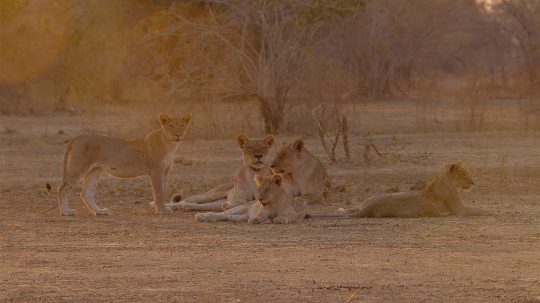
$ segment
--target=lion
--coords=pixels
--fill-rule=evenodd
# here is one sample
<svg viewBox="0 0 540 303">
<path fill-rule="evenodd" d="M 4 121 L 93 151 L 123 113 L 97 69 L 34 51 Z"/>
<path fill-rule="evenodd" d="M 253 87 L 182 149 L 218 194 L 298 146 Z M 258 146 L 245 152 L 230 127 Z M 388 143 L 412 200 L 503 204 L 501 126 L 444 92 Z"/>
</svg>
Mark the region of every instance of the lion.
<svg viewBox="0 0 540 303">
<path fill-rule="evenodd" d="M 299 139 L 291 144 L 284 144 L 278 152 L 271 164 L 271 168 L 274 173 L 282 174 L 284 179 L 284 183 L 287 190 L 293 194 L 297 200 L 302 200 L 304 204 L 314 204 L 319 203 L 329 197 L 331 190 L 331 180 L 319 159 L 317 158 L 306 149 L 303 140 Z"/>
<path fill-rule="evenodd" d="M 250 224 L 260 224 L 269 223 L 286 224 L 298 222 L 301 218 L 296 211 L 295 201 L 291 193 L 286 190 L 283 185 L 283 179 L 281 175 L 276 174 L 264 177 L 262 177 L 258 174 L 255 174 L 254 179 L 257 189 L 257 199 L 247 204 L 239 205 L 231 208 L 222 212 L 210 212 L 198 213 L 194 216 L 198 222 L 215 222 L 222 221 L 247 222 Z"/>
<path fill-rule="evenodd" d="M 266 160 L 269 152 L 276 139 L 273 135 L 268 135 L 262 139 L 250 139 L 246 135 L 240 134 L 235 138 L 243 156 L 243 165 L 237 170 L 233 182 L 218 186 L 205 193 L 196 195 L 179 202 L 173 202 L 166 204 L 172 209 L 179 209 L 190 211 L 217 211 L 231 208 L 251 202 L 255 199 L 257 192 L 257 188 L 254 179 L 255 173 L 264 177 L 270 175 L 270 169 Z M 179 195 L 174 195 L 173 200 L 178 199 Z"/>
<path fill-rule="evenodd" d="M 192 113 L 187 113 L 179 117 L 170 117 L 165 114 L 159 114 L 160 128 L 149 133 L 145 138 L 131 141 L 93 134 L 81 135 L 70 140 L 66 146 L 62 172 L 62 182 L 58 190 L 58 200 L 61 216 L 75 216 L 75 211 L 69 208 L 65 192 L 83 179 L 83 189 L 80 195 L 82 199 L 91 211 L 96 215 L 111 215 L 108 209 L 99 207 L 94 200 L 94 192 L 99 176 L 103 172 L 118 178 L 132 178 L 145 175 L 150 177 L 154 194 L 155 210 L 156 214 L 171 214 L 172 210 L 165 205 L 167 183 L 168 179 L 168 173 L 173 164 L 174 155 L 179 143 L 185 135 L 192 120 Z M 48 190 L 51 185 L 47 184 Z"/>
<path fill-rule="evenodd" d="M 460 216 L 491 215 L 492 211 L 468 206 L 464 205 L 459 198 L 458 189 L 468 189 L 475 183 L 461 162 L 458 162 L 444 167 L 423 190 L 376 195 L 368 198 L 360 209 L 339 209 L 338 213 L 353 217 L 428 217 L 441 216 L 448 213 L 454 215 Z M 317 215 L 311 215 L 313 218 Z"/>
</svg>

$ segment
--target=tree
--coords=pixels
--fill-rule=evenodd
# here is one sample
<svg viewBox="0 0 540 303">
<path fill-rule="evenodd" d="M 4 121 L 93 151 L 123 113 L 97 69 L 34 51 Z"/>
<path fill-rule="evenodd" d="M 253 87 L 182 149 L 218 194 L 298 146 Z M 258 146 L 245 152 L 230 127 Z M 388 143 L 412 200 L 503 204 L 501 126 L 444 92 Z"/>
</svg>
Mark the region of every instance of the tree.
<svg viewBox="0 0 540 303">
<path fill-rule="evenodd" d="M 476 2 L 471 0 L 455 1 L 438 1 L 416 0 L 404 1 L 382 0 L 368 1 L 364 10 L 358 11 L 346 26 L 328 48 L 331 56 L 357 81 L 355 95 L 379 98 L 392 96 L 396 91 L 402 92 L 413 79 L 431 69 L 450 72 L 457 70 L 463 65 L 463 53 L 472 48 L 479 48 L 483 41 L 479 34 L 479 29 L 483 28 L 485 21 Z"/>
<path fill-rule="evenodd" d="M 217 12 L 214 26 L 206 26 L 199 28 L 203 31 L 212 33 L 221 40 L 234 57 L 237 68 L 238 84 L 228 95 L 242 95 L 257 101 L 264 121 L 265 133 L 278 133 L 289 105 L 289 94 L 291 90 L 297 83 L 295 76 L 303 65 L 307 49 L 315 35 L 324 23 L 334 16 L 346 13 L 349 7 L 359 6 L 364 2 L 347 0 L 335 1 L 311 1 L 225 0 L 223 1 L 211 1 L 211 8 Z"/>
<path fill-rule="evenodd" d="M 531 88 L 538 90 L 540 86 L 540 0 L 503 0 L 496 8 L 503 16 L 499 21 L 504 30 L 509 33 L 516 41 L 521 55 L 524 62 L 526 74 Z"/>
</svg>

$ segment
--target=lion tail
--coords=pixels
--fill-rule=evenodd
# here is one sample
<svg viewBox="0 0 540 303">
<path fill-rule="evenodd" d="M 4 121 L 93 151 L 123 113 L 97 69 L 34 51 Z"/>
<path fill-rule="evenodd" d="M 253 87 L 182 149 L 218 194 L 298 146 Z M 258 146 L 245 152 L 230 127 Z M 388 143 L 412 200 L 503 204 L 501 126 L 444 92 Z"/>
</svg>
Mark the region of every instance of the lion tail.
<svg viewBox="0 0 540 303">
<path fill-rule="evenodd" d="M 52 187 L 50 183 L 46 183 L 45 186 L 46 187 L 45 190 L 47 194 L 51 195 L 53 194 L 52 191 Z"/>
<path fill-rule="evenodd" d="M 70 155 L 71 155 L 73 140 L 71 140 L 67 143 L 65 151 L 64 156 L 62 171 L 62 182 L 64 182 L 66 178 L 67 167 Z"/>
</svg>

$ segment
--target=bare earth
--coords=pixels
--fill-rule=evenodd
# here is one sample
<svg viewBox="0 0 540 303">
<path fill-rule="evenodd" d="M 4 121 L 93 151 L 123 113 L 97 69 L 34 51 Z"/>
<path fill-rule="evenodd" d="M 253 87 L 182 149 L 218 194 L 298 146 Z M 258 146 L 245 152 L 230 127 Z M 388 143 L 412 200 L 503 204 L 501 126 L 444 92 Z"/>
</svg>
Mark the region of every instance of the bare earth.
<svg viewBox="0 0 540 303">
<path fill-rule="evenodd" d="M 362 137 L 352 139 L 353 162 L 330 165 L 316 138 L 307 138 L 306 146 L 322 159 L 337 187 L 330 204 L 313 206 L 313 213 L 335 212 L 338 207 L 349 207 L 376 193 L 407 189 L 417 181 L 427 181 L 442 165 L 462 159 L 478 185 L 461 195 L 465 203 L 500 211 L 495 217 L 395 219 L 312 219 L 296 225 L 250 225 L 238 223 L 195 223 L 193 213 L 176 212 L 171 216 L 157 216 L 151 213 L 148 203 L 152 198 L 149 181 L 144 177 L 125 181 L 103 176 L 97 190 L 96 200 L 100 206 L 109 208 L 113 214 L 108 217 L 91 217 L 75 191 L 71 196 L 69 204 L 77 210 L 77 217 L 59 217 L 55 199 L 43 193 L 46 181 L 58 187 L 65 139 L 85 131 L 78 117 L 58 116 L 56 122 L 50 118 L 3 116 L 1 120 L 0 149 L 0 302 L 344 302 L 351 298 L 350 302 L 540 302 L 540 132 L 502 132 L 375 135 L 374 142 L 385 158 L 372 155 L 370 165 L 361 161 Z M 233 138 L 225 140 L 183 142 L 178 151 L 176 164 L 170 178 L 170 192 L 182 190 L 186 196 L 205 190 L 229 179 L 241 160 Z M 123 122 L 129 130 L 112 133 L 130 138 L 131 131 L 152 130 Z M 60 129 L 68 134 L 57 134 Z"/>
</svg>

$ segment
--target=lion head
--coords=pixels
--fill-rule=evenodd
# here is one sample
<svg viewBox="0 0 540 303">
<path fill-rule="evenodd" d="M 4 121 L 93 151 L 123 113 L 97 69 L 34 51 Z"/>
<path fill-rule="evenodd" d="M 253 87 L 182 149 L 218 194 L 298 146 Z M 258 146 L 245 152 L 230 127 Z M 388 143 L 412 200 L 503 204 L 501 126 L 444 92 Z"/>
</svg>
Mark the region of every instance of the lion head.
<svg viewBox="0 0 540 303">
<path fill-rule="evenodd" d="M 179 117 L 170 117 L 165 114 L 160 114 L 159 119 L 161 125 L 164 133 L 167 139 L 176 143 L 180 142 L 180 141 L 184 136 L 191 122 L 192 118 L 192 113 L 187 113 Z"/>
<path fill-rule="evenodd" d="M 460 162 L 449 165 L 448 168 L 449 175 L 454 186 L 458 188 L 469 189 L 474 183 L 468 172 L 463 166 L 462 162 Z"/>
<path fill-rule="evenodd" d="M 304 150 L 304 143 L 300 138 L 291 144 L 284 144 L 278 152 L 275 158 L 271 164 L 272 170 L 276 173 L 292 173 L 297 172 L 302 162 L 301 159 L 302 154 Z"/>
<path fill-rule="evenodd" d="M 283 179 L 280 175 L 276 174 L 265 177 L 261 177 L 260 175 L 256 174 L 254 178 L 255 183 L 257 187 L 257 199 L 262 206 L 265 207 L 269 206 L 276 198 L 276 197 L 282 190 L 281 188 Z"/>
<path fill-rule="evenodd" d="M 237 136 L 236 140 L 242 152 L 243 156 L 244 163 L 248 165 L 255 170 L 259 170 L 263 167 L 266 162 L 267 155 L 275 141 L 275 137 L 271 135 L 266 136 L 261 140 L 256 139 L 252 140 L 246 136 L 241 134 Z"/>
</svg>

